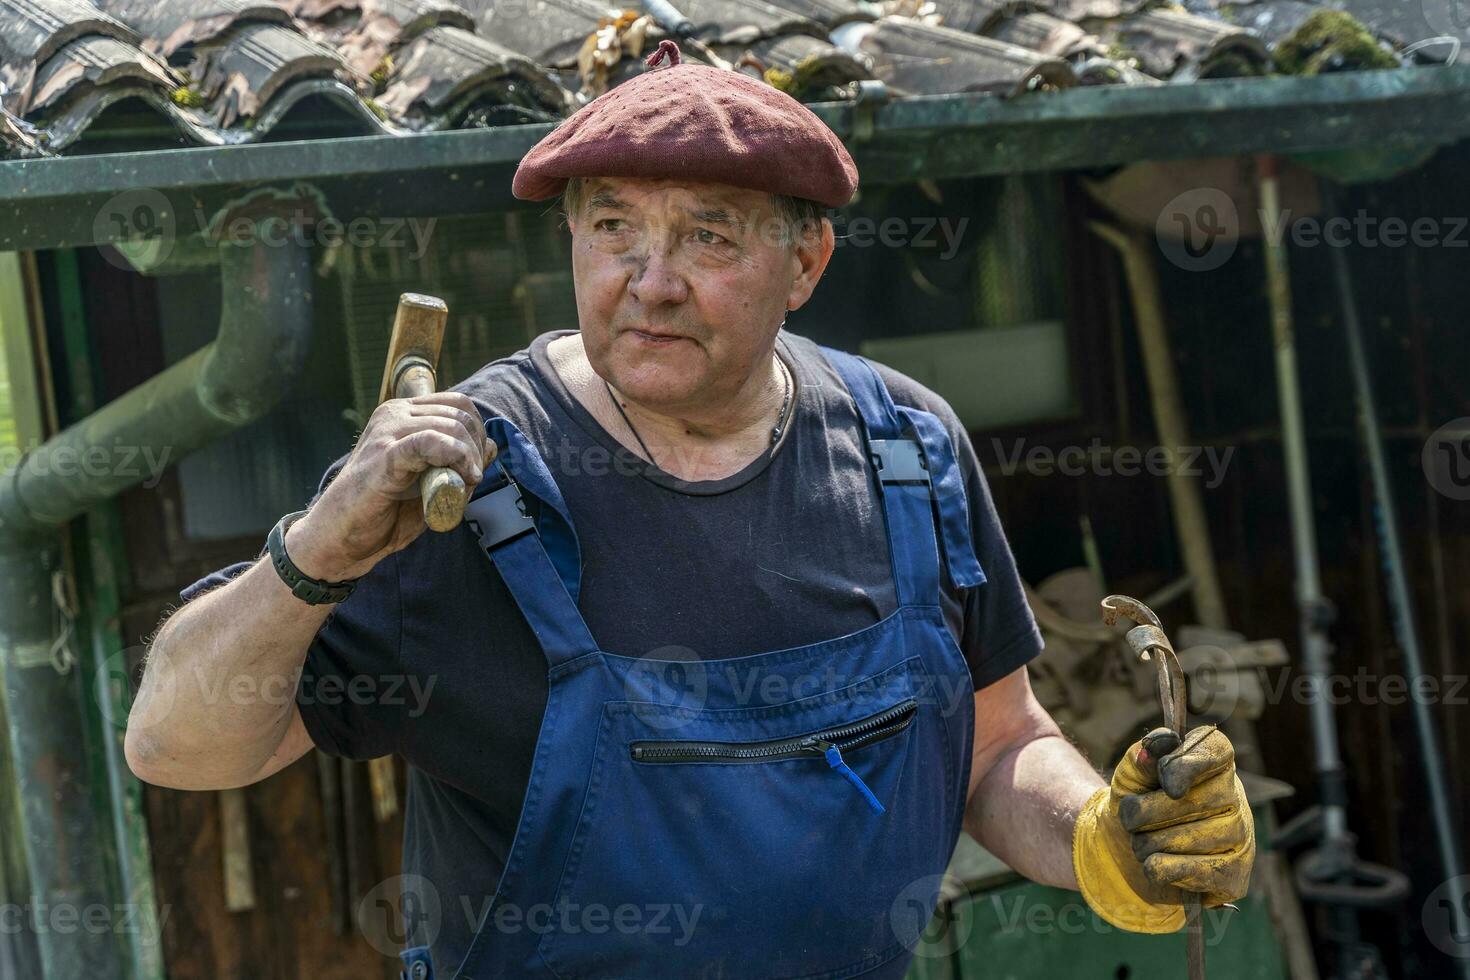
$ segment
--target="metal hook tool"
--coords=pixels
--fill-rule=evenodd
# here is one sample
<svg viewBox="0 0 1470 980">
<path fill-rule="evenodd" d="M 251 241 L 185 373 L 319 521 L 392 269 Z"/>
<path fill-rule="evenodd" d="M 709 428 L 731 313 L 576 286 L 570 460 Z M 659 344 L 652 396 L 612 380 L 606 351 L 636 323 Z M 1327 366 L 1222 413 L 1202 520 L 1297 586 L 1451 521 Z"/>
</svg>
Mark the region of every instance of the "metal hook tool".
<svg viewBox="0 0 1470 980">
<path fill-rule="evenodd" d="M 1120 615 L 1138 624 L 1127 632 L 1125 639 L 1142 660 L 1152 662 L 1156 668 L 1158 688 L 1165 724 L 1174 737 L 1154 736 L 1145 738 L 1145 749 L 1157 760 L 1178 747 L 1184 738 L 1188 704 L 1185 674 L 1156 614 L 1147 605 L 1135 598 L 1115 594 L 1102 599 L 1103 618 L 1107 625 L 1115 625 Z M 1189 980 L 1205 980 L 1205 957 L 1201 900 L 1198 894 L 1186 891 L 1184 897 L 1187 967 Z"/>
</svg>

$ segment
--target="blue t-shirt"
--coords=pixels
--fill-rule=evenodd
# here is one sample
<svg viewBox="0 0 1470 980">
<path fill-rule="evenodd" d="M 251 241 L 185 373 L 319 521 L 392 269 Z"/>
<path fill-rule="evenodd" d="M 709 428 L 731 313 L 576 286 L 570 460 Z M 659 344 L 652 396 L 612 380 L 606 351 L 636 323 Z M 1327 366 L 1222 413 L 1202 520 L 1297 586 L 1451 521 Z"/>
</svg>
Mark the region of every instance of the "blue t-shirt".
<svg viewBox="0 0 1470 980">
<path fill-rule="evenodd" d="M 543 456 L 567 502 L 580 542 L 583 565 L 578 606 L 602 650 L 668 660 L 727 658 L 809 644 L 860 630 L 888 616 L 896 606 L 881 507 L 868 472 L 835 461 L 862 458 L 856 406 L 812 341 L 783 331 L 777 345 L 795 380 L 791 420 L 778 445 L 726 480 L 685 483 L 645 463 L 618 443 L 572 396 L 548 361 L 547 346 L 561 331 L 540 336 L 527 349 L 485 366 L 454 388 L 515 423 Z M 456 968 L 510 853 L 546 699 L 544 656 L 504 585 L 466 527 L 447 534 L 427 532 L 364 576 L 352 596 L 334 609 L 308 651 L 296 702 L 315 745 L 329 753 L 362 760 L 398 752 L 408 764 L 403 872 L 428 882 L 437 896 L 437 921 L 414 920 L 406 945 L 431 944 L 437 971 Z M 1041 641 L 972 446 L 950 406 L 920 384 L 879 364 L 878 370 L 896 402 L 937 414 L 948 431 L 964 473 L 975 551 L 988 580 L 974 589 L 958 589 L 945 578 L 942 606 L 979 690 L 1023 665 L 1041 650 Z M 244 571 L 248 561 L 215 572 L 180 593 L 186 601 Z M 337 460 L 322 478 L 324 488 L 345 460 Z"/>
</svg>

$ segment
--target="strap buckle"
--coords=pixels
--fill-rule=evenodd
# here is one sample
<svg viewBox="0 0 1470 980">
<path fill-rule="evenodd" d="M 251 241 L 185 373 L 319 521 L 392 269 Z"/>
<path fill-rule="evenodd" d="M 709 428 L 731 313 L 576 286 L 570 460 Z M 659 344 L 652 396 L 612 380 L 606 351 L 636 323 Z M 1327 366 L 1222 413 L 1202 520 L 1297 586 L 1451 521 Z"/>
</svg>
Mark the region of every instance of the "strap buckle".
<svg viewBox="0 0 1470 980">
<path fill-rule="evenodd" d="M 503 485 L 470 501 L 464 511 L 464 519 L 476 536 L 482 549 L 488 551 L 505 542 L 535 530 L 534 522 L 528 514 L 524 498 L 517 483 L 506 474 Z"/>
<path fill-rule="evenodd" d="M 868 444 L 870 457 L 880 482 L 884 484 L 903 483 L 930 483 L 930 475 L 919 444 L 915 440 L 898 439 L 894 440 L 869 440 Z"/>
</svg>

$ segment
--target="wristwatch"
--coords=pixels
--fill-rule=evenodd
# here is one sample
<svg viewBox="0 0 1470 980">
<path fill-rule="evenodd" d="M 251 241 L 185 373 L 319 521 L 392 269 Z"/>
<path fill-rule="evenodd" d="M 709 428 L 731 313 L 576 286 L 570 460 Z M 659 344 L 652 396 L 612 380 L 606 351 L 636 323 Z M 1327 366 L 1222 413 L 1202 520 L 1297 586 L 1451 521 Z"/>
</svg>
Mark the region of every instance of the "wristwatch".
<svg viewBox="0 0 1470 980">
<path fill-rule="evenodd" d="M 341 602 L 351 595 L 356 585 L 356 579 L 337 582 L 329 582 L 307 576 L 292 562 L 286 551 L 284 537 L 286 528 L 308 512 L 300 511 L 283 516 L 272 529 L 268 538 L 267 546 L 274 569 L 296 597 L 309 604 L 315 605 Z"/>
</svg>

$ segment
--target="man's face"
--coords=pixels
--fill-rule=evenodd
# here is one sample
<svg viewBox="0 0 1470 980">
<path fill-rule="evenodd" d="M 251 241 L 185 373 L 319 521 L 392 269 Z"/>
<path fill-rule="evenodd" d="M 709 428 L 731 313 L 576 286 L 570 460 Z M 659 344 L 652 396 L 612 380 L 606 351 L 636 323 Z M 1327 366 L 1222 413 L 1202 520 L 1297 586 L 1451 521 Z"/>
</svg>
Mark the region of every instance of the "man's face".
<svg viewBox="0 0 1470 980">
<path fill-rule="evenodd" d="M 573 274 L 583 344 L 593 369 L 626 395 L 643 404 L 673 414 L 722 403 L 767 369 L 772 342 L 787 312 L 806 303 L 833 249 L 829 223 L 798 248 L 782 242 L 781 225 L 767 193 L 723 185 L 670 179 L 600 178 L 586 182 L 578 213 L 569 216 L 573 247 Z"/>
</svg>

